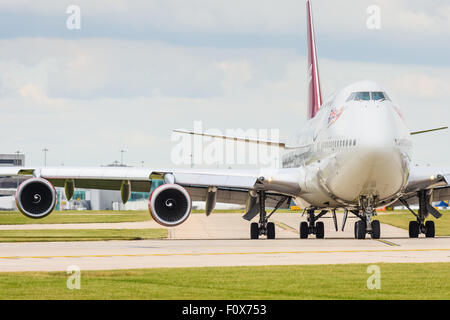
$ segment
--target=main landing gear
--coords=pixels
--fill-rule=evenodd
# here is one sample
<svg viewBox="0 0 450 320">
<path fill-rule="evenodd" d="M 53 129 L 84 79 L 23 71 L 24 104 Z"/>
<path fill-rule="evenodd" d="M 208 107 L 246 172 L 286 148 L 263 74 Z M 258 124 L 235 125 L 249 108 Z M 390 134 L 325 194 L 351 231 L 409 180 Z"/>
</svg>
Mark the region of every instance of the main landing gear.
<svg viewBox="0 0 450 320">
<path fill-rule="evenodd" d="M 300 225 L 300 238 L 303 239 L 307 239 L 309 234 L 313 234 L 319 239 L 323 239 L 324 237 L 324 223 L 317 220 L 328 212 L 327 210 L 323 210 L 317 215 L 315 215 L 314 209 L 310 209 L 306 211 L 308 216 L 307 219 L 308 222 L 301 222 Z"/>
<path fill-rule="evenodd" d="M 430 238 L 435 237 L 435 226 L 434 221 L 425 221 L 429 214 L 433 215 L 437 219 L 442 216 L 435 208 L 431 206 L 430 201 L 430 195 L 426 190 L 422 190 L 424 191 L 419 191 L 417 195 L 419 199 L 419 209 L 417 214 L 410 208 L 408 203 L 404 200 L 400 200 L 407 208 L 416 218 L 416 221 L 410 221 L 409 226 L 409 238 L 418 238 L 420 234 L 425 234 L 425 237 Z"/>
<path fill-rule="evenodd" d="M 377 220 L 372 220 L 372 216 L 376 216 L 376 212 L 374 204 L 375 203 L 375 199 L 371 197 L 364 197 L 364 196 L 360 198 L 361 213 L 359 210 L 352 210 L 351 212 L 361 219 L 355 223 L 354 228 L 354 235 L 355 239 L 365 239 L 366 234 L 370 234 L 372 239 L 379 239 L 381 234 L 380 226 L 380 222 Z"/>
<path fill-rule="evenodd" d="M 258 239 L 260 235 L 265 235 L 269 239 L 275 239 L 276 234 L 275 233 L 275 224 L 272 222 L 267 222 L 272 215 L 289 197 L 282 198 L 277 204 L 272 212 L 268 216 L 265 207 L 266 195 L 264 191 L 258 191 L 259 211 L 259 222 L 251 223 L 250 230 L 250 235 L 251 239 Z"/>
</svg>

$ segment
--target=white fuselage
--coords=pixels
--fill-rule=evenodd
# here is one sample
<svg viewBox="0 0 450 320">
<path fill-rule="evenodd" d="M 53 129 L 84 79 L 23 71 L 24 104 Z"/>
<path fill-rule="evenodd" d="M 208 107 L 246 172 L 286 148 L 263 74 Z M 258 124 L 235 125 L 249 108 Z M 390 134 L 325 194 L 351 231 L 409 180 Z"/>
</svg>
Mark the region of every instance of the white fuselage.
<svg viewBox="0 0 450 320">
<path fill-rule="evenodd" d="M 330 208 L 358 208 L 362 197 L 372 200 L 375 206 L 384 206 L 398 199 L 406 186 L 409 173 L 410 153 L 412 145 L 410 133 L 405 124 L 398 108 L 390 99 L 367 100 L 351 99 L 352 92 L 386 92 L 375 83 L 370 81 L 362 81 L 349 86 L 336 94 L 321 106 L 319 111 L 294 138 L 291 145 L 308 145 L 308 147 L 287 151 L 283 156 L 283 167 L 298 168 L 301 172 L 300 186 L 301 194 L 295 201 L 303 207 Z"/>
</svg>

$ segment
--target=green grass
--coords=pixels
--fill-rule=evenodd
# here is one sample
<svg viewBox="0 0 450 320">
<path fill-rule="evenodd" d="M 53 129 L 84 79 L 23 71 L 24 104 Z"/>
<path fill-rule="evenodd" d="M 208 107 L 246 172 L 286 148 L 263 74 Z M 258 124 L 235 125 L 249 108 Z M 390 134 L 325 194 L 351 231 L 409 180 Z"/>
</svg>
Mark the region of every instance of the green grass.
<svg viewBox="0 0 450 320">
<path fill-rule="evenodd" d="M 73 230 L 69 229 L 59 230 L 0 230 L 0 242 L 39 242 L 62 241 L 90 241 L 113 240 L 136 240 L 159 239 L 167 238 L 168 233 L 167 229 L 161 229 L 156 229 L 79 229 Z"/>
<path fill-rule="evenodd" d="M 390 224 L 391 225 L 408 230 L 410 221 L 417 220 L 411 213 L 401 213 L 393 212 L 395 213 L 390 213 L 379 215 L 378 214 L 377 219 L 382 223 Z M 427 220 L 435 221 L 436 235 L 439 236 L 450 236 L 450 212 L 446 211 L 442 211 L 442 218 L 436 219 L 430 215 Z"/>
<path fill-rule="evenodd" d="M 152 219 L 150 214 L 147 210 L 141 211 L 86 211 L 55 211 L 46 217 L 41 219 L 32 219 L 25 216 L 19 212 L 9 211 L 0 211 L 0 225 L 23 224 L 57 224 L 80 223 L 105 223 L 128 222 L 134 222 L 147 221 Z M 243 214 L 242 210 L 220 210 L 214 210 L 214 213 L 239 213 Z M 192 210 L 192 213 L 199 214 L 204 214 L 205 210 Z M 286 209 L 282 209 L 278 212 L 288 212 L 297 213 L 301 211 L 293 211 Z"/>
<path fill-rule="evenodd" d="M 433 299 L 450 299 L 450 263 L 392 264 L 380 263 L 381 273 L 381 290 L 369 290 L 366 283 L 369 276 L 366 264 L 291 266 L 227 267 L 193 268 L 177 268 L 101 271 L 81 271 L 81 290 L 69 290 L 66 286 L 68 275 L 64 272 L 46 272 L 0 273 L 0 299 L 208 299 L 230 300 L 235 299 L 257 300 L 262 299 Z"/>
<path fill-rule="evenodd" d="M 44 218 L 40 219 L 31 219 L 18 212 L 0 212 L 0 225 L 23 224 L 56 224 L 79 223 L 104 223 L 127 222 L 135 222 L 151 220 L 151 216 L 148 211 L 62 211 L 64 212 L 56 211 Z"/>
</svg>

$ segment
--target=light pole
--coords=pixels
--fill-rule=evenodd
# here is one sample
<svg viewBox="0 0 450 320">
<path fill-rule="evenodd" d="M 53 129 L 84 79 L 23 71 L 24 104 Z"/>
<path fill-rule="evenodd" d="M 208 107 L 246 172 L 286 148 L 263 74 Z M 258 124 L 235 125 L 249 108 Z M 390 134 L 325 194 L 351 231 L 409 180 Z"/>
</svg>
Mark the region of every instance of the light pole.
<svg viewBox="0 0 450 320">
<path fill-rule="evenodd" d="M 45 168 L 47 163 L 46 156 L 46 155 L 49 150 L 46 148 L 45 147 L 42 151 L 44 152 L 44 166 Z"/>
<path fill-rule="evenodd" d="M 122 167 L 124 163 L 123 162 L 123 154 L 127 151 L 123 150 L 120 150 L 121 154 L 121 165 Z"/>
<path fill-rule="evenodd" d="M 14 165 L 19 165 L 19 161 L 20 155 L 20 151 L 16 151 L 15 153 L 17 154 L 17 160 L 16 158 L 17 163 Z M 16 179 L 16 190 L 19 186 L 19 180 L 20 180 L 18 176 Z M 24 164 L 20 164 L 22 167 L 23 165 Z"/>
<path fill-rule="evenodd" d="M 20 151 L 17 151 L 15 152 L 17 156 L 16 159 L 16 164 L 14 165 L 19 165 L 19 161 L 20 157 Z M 20 164 L 20 165 L 24 165 L 22 164 Z"/>
</svg>

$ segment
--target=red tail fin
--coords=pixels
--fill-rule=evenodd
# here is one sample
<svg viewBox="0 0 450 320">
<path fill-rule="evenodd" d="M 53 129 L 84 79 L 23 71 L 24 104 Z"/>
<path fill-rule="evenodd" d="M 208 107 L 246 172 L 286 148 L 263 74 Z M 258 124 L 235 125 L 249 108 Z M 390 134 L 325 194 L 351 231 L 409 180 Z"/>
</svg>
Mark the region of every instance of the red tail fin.
<svg viewBox="0 0 450 320">
<path fill-rule="evenodd" d="M 307 0 L 307 27 L 308 57 L 308 75 L 309 79 L 308 98 L 308 120 L 314 117 L 318 111 L 322 103 L 322 99 L 320 83 L 318 65 L 316 47 L 314 29 L 312 14 L 311 4 L 310 0 Z"/>
</svg>

